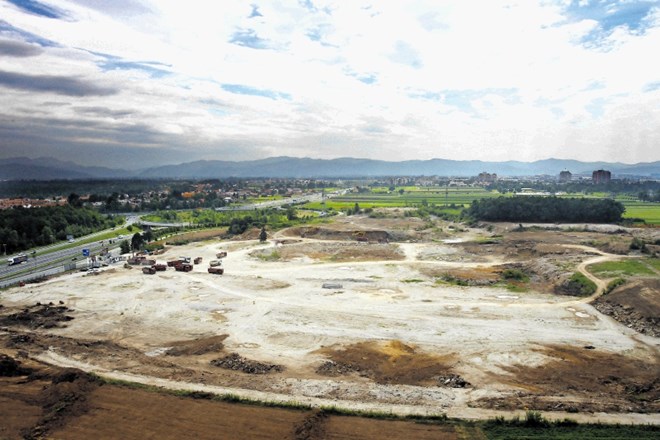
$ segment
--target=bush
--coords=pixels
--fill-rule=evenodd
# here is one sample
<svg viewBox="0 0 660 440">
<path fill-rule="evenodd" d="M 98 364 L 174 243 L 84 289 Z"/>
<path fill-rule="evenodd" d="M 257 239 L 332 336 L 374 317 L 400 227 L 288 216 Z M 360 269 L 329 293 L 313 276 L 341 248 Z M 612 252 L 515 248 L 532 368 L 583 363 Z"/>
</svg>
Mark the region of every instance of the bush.
<svg viewBox="0 0 660 440">
<path fill-rule="evenodd" d="M 529 279 L 528 277 L 522 270 L 513 268 L 514 269 L 505 269 L 502 273 L 502 277 L 507 280 L 526 281 Z"/>
</svg>

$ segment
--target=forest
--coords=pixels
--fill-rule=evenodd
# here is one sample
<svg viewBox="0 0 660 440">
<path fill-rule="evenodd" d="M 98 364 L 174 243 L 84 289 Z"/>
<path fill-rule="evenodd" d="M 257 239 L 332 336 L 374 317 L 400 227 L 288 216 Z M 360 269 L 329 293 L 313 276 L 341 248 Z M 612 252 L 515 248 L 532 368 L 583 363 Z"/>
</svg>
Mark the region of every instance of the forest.
<svg viewBox="0 0 660 440">
<path fill-rule="evenodd" d="M 622 216 L 625 210 L 624 206 L 619 202 L 609 199 L 567 198 L 527 196 L 518 196 L 516 197 L 502 197 L 487 199 L 475 200 L 467 211 L 468 215 L 478 220 L 495 221 L 534 222 L 566 222 L 617 223 L 622 221 Z"/>
<path fill-rule="evenodd" d="M 121 224 L 122 219 L 117 219 L 101 214 L 95 210 L 88 208 L 78 208 L 67 205 L 32 209 L 17 207 L 0 211 L 0 243 L 3 247 L 2 250 L 7 254 L 18 252 L 38 246 L 42 246 L 66 239 L 70 235 L 74 237 L 82 236 L 97 231 L 115 226 L 118 220 Z"/>
</svg>

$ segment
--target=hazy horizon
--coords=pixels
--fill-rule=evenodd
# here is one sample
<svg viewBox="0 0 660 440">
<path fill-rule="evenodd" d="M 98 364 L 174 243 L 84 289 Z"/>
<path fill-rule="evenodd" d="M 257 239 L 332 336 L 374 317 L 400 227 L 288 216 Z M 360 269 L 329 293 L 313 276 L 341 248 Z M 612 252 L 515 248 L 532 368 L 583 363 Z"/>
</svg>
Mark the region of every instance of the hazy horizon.
<svg viewBox="0 0 660 440">
<path fill-rule="evenodd" d="M 134 169 L 202 160 L 244 161 L 284 156 L 325 160 L 344 157 L 397 161 L 430 159 L 532 162 L 552 158 L 590 162 L 642 163 L 660 161 L 660 72 L 651 65 L 660 43 L 660 1 L 485 1 L 345 2 L 322 0 L 281 2 L 265 1 L 182 2 L 171 0 L 0 0 L 0 146 L 0 157 L 53 157 L 82 165 Z"/>
</svg>

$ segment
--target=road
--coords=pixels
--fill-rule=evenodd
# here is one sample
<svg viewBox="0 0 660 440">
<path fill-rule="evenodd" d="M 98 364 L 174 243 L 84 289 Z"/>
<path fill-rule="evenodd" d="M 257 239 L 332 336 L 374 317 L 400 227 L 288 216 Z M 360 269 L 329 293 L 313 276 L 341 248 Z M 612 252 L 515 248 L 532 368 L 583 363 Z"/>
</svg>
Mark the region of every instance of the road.
<svg viewBox="0 0 660 440">
<path fill-rule="evenodd" d="M 324 194 L 320 193 L 312 193 L 314 194 L 303 195 L 296 197 L 274 200 L 251 204 L 243 205 L 233 205 L 217 208 L 216 211 L 254 211 L 252 210 L 280 207 L 286 205 L 300 204 L 312 202 L 321 202 L 325 198 L 329 198 L 337 194 L 333 193 L 328 193 Z"/>
<path fill-rule="evenodd" d="M 109 229 L 76 239 L 80 244 L 57 250 L 52 250 L 67 246 L 67 243 L 60 243 L 23 252 L 29 257 L 28 261 L 14 265 L 8 265 L 6 260 L 19 254 L 5 256 L 0 267 L 0 289 L 20 282 L 64 272 L 67 266 L 87 261 L 87 257 L 83 255 L 83 249 L 87 249 L 90 256 L 98 255 L 103 249 L 111 250 L 117 248 L 123 237 L 118 237 L 111 242 L 107 239 L 87 242 L 91 238 L 97 237 L 112 231 L 114 229 Z M 127 217 L 126 226 L 139 222 L 139 217 L 132 214 Z"/>
</svg>

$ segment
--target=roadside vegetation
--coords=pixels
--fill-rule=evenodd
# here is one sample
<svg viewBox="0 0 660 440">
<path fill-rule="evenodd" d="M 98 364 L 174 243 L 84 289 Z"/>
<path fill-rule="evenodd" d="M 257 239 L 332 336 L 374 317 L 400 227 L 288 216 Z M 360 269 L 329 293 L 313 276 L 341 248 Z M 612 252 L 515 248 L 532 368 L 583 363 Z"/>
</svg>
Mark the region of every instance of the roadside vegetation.
<svg viewBox="0 0 660 440">
<path fill-rule="evenodd" d="M 653 269 L 653 264 L 657 264 L 657 259 L 634 259 L 635 260 L 627 259 L 628 260 L 610 261 L 594 264 L 589 266 L 588 270 L 596 276 L 600 278 L 643 276 L 653 276 L 657 274 Z"/>
<path fill-rule="evenodd" d="M 31 209 L 20 207 L 2 210 L 0 212 L 0 243 L 4 247 L 3 251 L 9 254 L 26 250 L 35 247 L 48 245 L 56 242 L 66 240 L 67 236 L 78 237 L 116 226 L 123 223 L 124 218 L 115 218 L 101 214 L 97 211 L 90 208 L 78 207 L 67 205 L 63 206 L 46 207 Z"/>
</svg>

